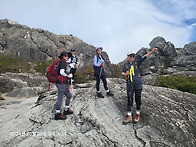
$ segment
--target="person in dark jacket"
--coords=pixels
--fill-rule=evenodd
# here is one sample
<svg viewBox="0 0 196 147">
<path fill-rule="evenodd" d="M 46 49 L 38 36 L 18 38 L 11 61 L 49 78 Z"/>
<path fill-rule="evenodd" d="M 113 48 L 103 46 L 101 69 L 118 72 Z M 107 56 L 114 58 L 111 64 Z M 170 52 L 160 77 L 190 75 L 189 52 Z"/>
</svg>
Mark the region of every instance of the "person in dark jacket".
<svg viewBox="0 0 196 147">
<path fill-rule="evenodd" d="M 70 52 L 71 52 L 71 56 L 70 57 L 67 61 L 67 64 L 68 62 L 71 68 L 71 72 L 73 75 L 73 77 L 71 79 L 71 84 L 73 84 L 75 76 L 75 74 L 77 67 L 77 56 L 75 54 L 75 49 L 71 49 Z"/>
<path fill-rule="evenodd" d="M 56 86 L 58 90 L 58 96 L 56 104 L 56 109 L 55 120 L 62 120 L 66 119 L 66 115 L 74 113 L 73 112 L 69 107 L 69 104 L 72 96 L 68 87 L 68 78 L 72 78 L 73 75 L 65 71 L 68 69 L 67 66 L 68 63 L 65 62 L 68 60 L 68 52 L 64 51 L 62 51 L 59 57 L 60 59 L 60 61 L 58 67 L 58 81 L 56 82 Z M 63 97 L 65 94 L 67 98 L 65 102 L 65 107 L 63 111 L 63 115 L 61 112 L 61 108 Z"/>
<path fill-rule="evenodd" d="M 106 96 L 114 96 L 114 94 L 112 94 L 109 90 L 107 86 L 107 83 L 104 70 L 103 66 L 105 59 L 102 54 L 103 47 L 102 49 L 102 47 L 98 47 L 95 49 L 96 55 L 94 57 L 94 66 L 93 64 L 94 70 L 94 75 L 96 78 L 96 84 L 97 96 L 101 98 L 105 98 L 104 97 L 101 93 L 100 90 L 100 79 L 102 80 L 104 87 L 106 91 Z"/>
<path fill-rule="evenodd" d="M 131 122 L 132 120 L 132 115 L 133 97 L 135 93 L 136 110 L 136 114 L 134 118 L 134 122 L 136 123 L 139 122 L 140 115 L 141 101 L 142 83 L 141 77 L 139 71 L 140 66 L 152 53 L 157 51 L 159 49 L 157 48 L 153 48 L 152 51 L 149 52 L 141 58 L 137 60 L 135 60 L 135 53 L 132 51 L 131 51 L 127 54 L 128 58 L 128 62 L 125 63 L 122 70 L 122 75 L 126 77 L 127 83 L 127 94 L 128 102 L 127 111 L 128 111 L 124 121 L 123 120 L 123 124 L 126 124 Z"/>
</svg>

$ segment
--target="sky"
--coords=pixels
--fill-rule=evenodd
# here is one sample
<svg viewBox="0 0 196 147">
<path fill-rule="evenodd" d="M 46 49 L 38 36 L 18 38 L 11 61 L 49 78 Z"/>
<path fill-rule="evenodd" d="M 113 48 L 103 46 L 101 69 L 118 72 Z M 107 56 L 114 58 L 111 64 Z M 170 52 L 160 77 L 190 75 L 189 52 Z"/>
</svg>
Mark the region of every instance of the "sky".
<svg viewBox="0 0 196 147">
<path fill-rule="evenodd" d="M 28 26 L 32 28 L 38 28 L 50 31 L 58 35 L 67 35 L 72 34 L 90 45 L 97 47 L 102 47 L 108 54 L 111 62 L 115 64 L 122 61 L 127 57 L 127 53 L 131 50 L 136 52 L 143 47 L 150 48 L 149 44 L 152 39 L 158 36 L 164 37 L 166 41 L 170 41 L 177 48 L 183 48 L 185 44 L 196 41 L 196 0 L 0 0 L 0 19 L 10 19 L 19 23 L 20 24 Z"/>
</svg>

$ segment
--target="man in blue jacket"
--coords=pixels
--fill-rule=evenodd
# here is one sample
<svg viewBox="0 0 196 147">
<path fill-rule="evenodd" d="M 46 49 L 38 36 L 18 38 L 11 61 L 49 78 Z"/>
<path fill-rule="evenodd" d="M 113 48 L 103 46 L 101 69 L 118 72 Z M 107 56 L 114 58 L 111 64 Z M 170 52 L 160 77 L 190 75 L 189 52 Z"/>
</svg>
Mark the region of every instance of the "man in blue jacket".
<svg viewBox="0 0 196 147">
<path fill-rule="evenodd" d="M 128 111 L 124 121 L 123 120 L 123 124 L 127 125 L 126 124 L 131 122 L 132 120 L 132 115 L 133 97 L 135 93 L 136 110 L 136 114 L 134 118 L 134 122 L 136 123 L 139 122 L 140 113 L 141 103 L 142 82 L 141 77 L 139 71 L 140 66 L 152 53 L 157 51 L 159 49 L 157 48 L 153 48 L 152 51 L 149 52 L 140 59 L 136 60 L 135 59 L 135 53 L 132 51 L 131 51 L 127 54 L 128 58 L 128 62 L 125 63 L 122 70 L 122 75 L 126 77 L 127 83 L 127 92 L 128 102 L 127 111 Z"/>
</svg>

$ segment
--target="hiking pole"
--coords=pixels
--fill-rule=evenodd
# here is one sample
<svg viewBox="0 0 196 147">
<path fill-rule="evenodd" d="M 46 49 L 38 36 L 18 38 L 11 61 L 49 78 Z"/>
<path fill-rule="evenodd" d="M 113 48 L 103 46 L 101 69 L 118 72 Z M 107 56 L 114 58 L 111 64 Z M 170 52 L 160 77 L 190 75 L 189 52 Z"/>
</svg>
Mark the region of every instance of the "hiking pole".
<svg viewBox="0 0 196 147">
<path fill-rule="evenodd" d="M 73 82 L 71 77 L 71 90 L 73 93 Z"/>
<path fill-rule="evenodd" d="M 101 68 L 99 78 L 101 78 L 102 68 L 101 66 Z"/>
<path fill-rule="evenodd" d="M 101 75 L 103 67 L 103 63 L 100 64 L 101 68 L 99 78 L 101 78 Z"/>
</svg>

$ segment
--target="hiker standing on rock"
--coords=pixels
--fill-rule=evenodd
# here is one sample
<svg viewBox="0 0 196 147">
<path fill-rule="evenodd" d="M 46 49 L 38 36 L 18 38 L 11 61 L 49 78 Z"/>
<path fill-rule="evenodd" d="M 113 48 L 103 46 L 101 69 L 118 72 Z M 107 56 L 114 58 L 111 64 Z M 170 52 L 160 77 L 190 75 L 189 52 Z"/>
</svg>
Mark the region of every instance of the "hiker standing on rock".
<svg viewBox="0 0 196 147">
<path fill-rule="evenodd" d="M 75 54 L 75 49 L 71 49 L 70 53 L 71 51 L 71 56 L 67 61 L 69 64 L 71 68 L 71 72 L 73 75 L 73 77 L 71 79 L 71 84 L 73 84 L 75 76 L 75 74 L 77 66 L 77 58 Z"/>
<path fill-rule="evenodd" d="M 149 52 L 140 59 L 136 60 L 135 59 L 135 53 L 132 51 L 131 51 L 127 54 L 128 58 L 128 62 L 125 63 L 122 70 L 122 75 L 126 77 L 127 85 L 127 92 L 128 102 L 127 111 L 128 111 L 124 121 L 123 120 L 123 124 L 126 124 L 131 122 L 132 120 L 132 115 L 133 97 L 135 93 L 136 111 L 136 113 L 134 118 L 134 122 L 136 123 L 139 122 L 140 115 L 141 99 L 142 86 L 142 82 L 139 71 L 140 66 L 152 53 L 157 51 L 159 49 L 157 48 L 153 48 L 152 51 Z"/>
<path fill-rule="evenodd" d="M 66 119 L 66 115 L 74 113 L 72 112 L 74 111 L 70 110 L 69 106 L 72 95 L 71 94 L 68 87 L 68 78 L 72 78 L 73 76 L 72 74 L 66 73 L 67 68 L 67 64 L 69 63 L 65 62 L 68 60 L 68 52 L 64 51 L 62 51 L 59 57 L 60 59 L 60 61 L 58 67 L 58 81 L 56 82 L 56 86 L 58 90 L 58 96 L 56 104 L 56 109 L 55 120 L 62 120 Z M 61 112 L 61 108 L 63 97 L 65 94 L 67 98 L 65 102 L 65 107 L 62 115 Z"/>
<path fill-rule="evenodd" d="M 96 55 L 94 57 L 94 66 L 93 64 L 94 71 L 94 75 L 96 78 L 96 85 L 97 95 L 99 98 L 103 98 L 105 97 L 101 94 L 100 89 L 100 79 L 102 80 L 104 87 L 106 91 L 106 96 L 114 96 L 114 94 L 113 94 L 108 90 L 107 83 L 104 70 L 103 66 L 105 59 L 103 56 L 102 52 L 103 48 L 102 47 L 98 47 L 95 49 Z"/>
</svg>

